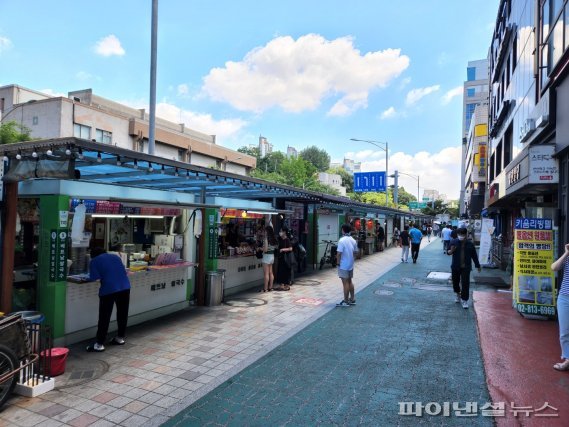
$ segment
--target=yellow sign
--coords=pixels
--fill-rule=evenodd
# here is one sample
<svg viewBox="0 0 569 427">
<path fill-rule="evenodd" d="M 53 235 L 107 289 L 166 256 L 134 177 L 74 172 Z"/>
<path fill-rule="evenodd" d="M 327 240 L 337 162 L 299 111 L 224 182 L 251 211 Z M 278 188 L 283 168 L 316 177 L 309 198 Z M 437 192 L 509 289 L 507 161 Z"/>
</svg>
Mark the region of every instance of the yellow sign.
<svg viewBox="0 0 569 427">
<path fill-rule="evenodd" d="M 555 296 L 555 284 L 554 273 L 550 267 L 553 260 L 553 240 L 552 219 L 538 219 L 518 218 L 515 225 L 514 236 L 514 290 L 513 295 L 515 308 L 522 314 L 532 314 L 552 317 L 556 315 Z"/>
</svg>

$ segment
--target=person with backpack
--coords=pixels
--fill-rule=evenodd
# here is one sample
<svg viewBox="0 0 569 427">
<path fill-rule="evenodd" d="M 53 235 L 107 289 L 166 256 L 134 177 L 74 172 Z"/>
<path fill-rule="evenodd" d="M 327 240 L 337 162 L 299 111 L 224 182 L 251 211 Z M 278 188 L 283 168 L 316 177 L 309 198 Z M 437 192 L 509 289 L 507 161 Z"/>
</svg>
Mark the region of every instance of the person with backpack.
<svg viewBox="0 0 569 427">
<path fill-rule="evenodd" d="M 468 309 L 470 274 L 472 270 L 472 261 L 480 273 L 481 267 L 475 247 L 473 242 L 467 238 L 467 228 L 459 228 L 457 231 L 457 238 L 452 240 L 450 244 L 450 249 L 446 252 L 453 257 L 451 267 L 453 289 L 456 295 L 455 300 L 456 303 L 461 303 L 464 309 Z"/>
</svg>

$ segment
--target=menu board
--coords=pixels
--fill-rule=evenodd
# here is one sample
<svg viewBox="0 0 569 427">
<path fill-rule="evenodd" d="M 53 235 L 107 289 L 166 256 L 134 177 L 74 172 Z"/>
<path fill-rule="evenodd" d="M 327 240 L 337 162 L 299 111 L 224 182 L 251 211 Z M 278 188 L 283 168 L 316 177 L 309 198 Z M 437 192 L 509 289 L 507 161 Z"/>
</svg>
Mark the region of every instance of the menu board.
<svg viewBox="0 0 569 427">
<path fill-rule="evenodd" d="M 551 317 L 556 316 L 554 272 L 550 268 L 553 258 L 553 223 L 551 219 L 540 219 L 517 218 L 515 222 L 514 233 L 514 290 L 513 295 L 515 308 L 522 314 L 540 315 Z"/>
</svg>

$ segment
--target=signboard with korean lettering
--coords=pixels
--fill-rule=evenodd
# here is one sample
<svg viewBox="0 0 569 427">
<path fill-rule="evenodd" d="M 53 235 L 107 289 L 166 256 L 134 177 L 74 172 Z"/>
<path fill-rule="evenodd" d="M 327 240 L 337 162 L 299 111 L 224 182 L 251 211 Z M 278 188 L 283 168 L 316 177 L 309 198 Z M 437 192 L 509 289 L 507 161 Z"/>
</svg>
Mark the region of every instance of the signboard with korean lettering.
<svg viewBox="0 0 569 427">
<path fill-rule="evenodd" d="M 556 316 L 554 272 L 549 268 L 553 260 L 553 223 L 552 219 L 534 218 L 516 218 L 514 232 L 514 290 L 513 295 L 515 308 L 522 314 L 537 315 L 551 317 Z"/>
<path fill-rule="evenodd" d="M 215 224 L 208 227 L 209 236 L 208 241 L 208 259 L 216 259 L 218 256 L 218 237 L 219 237 L 217 224 L 216 226 Z"/>
<path fill-rule="evenodd" d="M 67 229 L 52 229 L 50 232 L 49 257 L 49 281 L 54 282 L 65 281 L 67 274 Z"/>
<path fill-rule="evenodd" d="M 529 147 L 529 183 L 544 183 L 553 184 L 559 182 L 559 176 L 558 161 L 553 156 L 555 152 L 555 145 L 537 145 Z"/>
<path fill-rule="evenodd" d="M 354 175 L 354 192 L 382 192 L 386 191 L 386 172 L 355 172 Z"/>
</svg>

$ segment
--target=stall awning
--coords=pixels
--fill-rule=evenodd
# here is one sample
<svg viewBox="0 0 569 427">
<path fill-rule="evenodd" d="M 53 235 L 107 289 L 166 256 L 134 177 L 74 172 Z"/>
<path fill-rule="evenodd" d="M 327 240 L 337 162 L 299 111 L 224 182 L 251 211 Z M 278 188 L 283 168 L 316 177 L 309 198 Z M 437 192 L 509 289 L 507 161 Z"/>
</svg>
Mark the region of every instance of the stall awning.
<svg viewBox="0 0 569 427">
<path fill-rule="evenodd" d="M 368 212 L 402 214 L 399 210 L 358 202 L 345 197 L 334 196 L 261 180 L 254 178 L 147 154 L 110 145 L 76 138 L 57 138 L 6 145 L 1 148 L 10 162 L 3 180 L 26 181 L 38 179 L 63 179 L 125 187 L 171 192 L 194 195 L 197 201 L 204 202 L 207 198 L 218 197 L 246 200 L 271 201 L 276 198 L 283 198 L 292 201 L 363 209 Z"/>
</svg>

